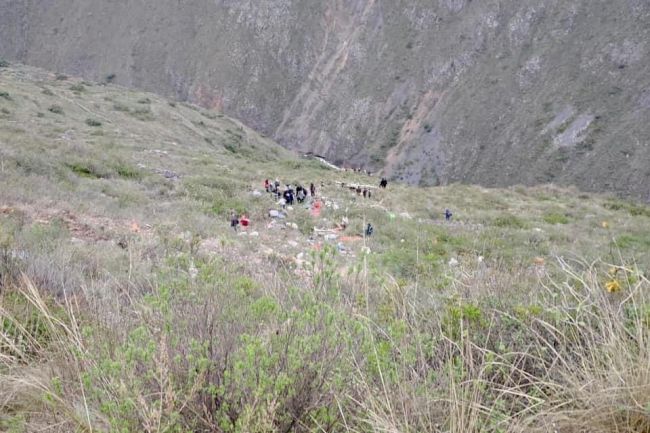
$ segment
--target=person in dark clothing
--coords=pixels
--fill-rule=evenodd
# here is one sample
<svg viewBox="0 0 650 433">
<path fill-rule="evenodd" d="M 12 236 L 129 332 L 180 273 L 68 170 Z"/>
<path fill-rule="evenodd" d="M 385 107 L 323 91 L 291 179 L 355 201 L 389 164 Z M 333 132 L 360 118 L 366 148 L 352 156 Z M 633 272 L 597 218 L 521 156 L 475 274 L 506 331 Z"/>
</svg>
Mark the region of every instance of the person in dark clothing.
<svg viewBox="0 0 650 433">
<path fill-rule="evenodd" d="M 368 222 L 365 232 L 365 236 L 368 237 L 372 235 L 374 231 L 374 230 L 373 226 L 369 223 Z"/>
<path fill-rule="evenodd" d="M 236 232 L 238 231 L 239 221 L 238 216 L 237 218 L 237 213 L 233 210 L 231 213 L 230 221 L 230 225 L 232 229 Z"/>
<path fill-rule="evenodd" d="M 283 196 L 286 202 L 286 204 L 290 206 L 293 205 L 294 199 L 293 190 L 289 188 L 287 189 L 286 189 Z"/>
<path fill-rule="evenodd" d="M 368 196 L 368 190 L 364 188 L 362 194 L 364 198 L 367 198 Z"/>
<path fill-rule="evenodd" d="M 378 185 L 382 188 L 386 188 L 388 183 L 387 179 L 384 177 L 383 176 L 380 182 L 380 185 Z"/>
<path fill-rule="evenodd" d="M 312 182 L 310 185 L 310 193 L 312 197 L 315 197 L 316 195 L 316 188 L 314 184 Z"/>
<path fill-rule="evenodd" d="M 448 209 L 446 209 L 445 212 L 445 217 L 446 221 L 450 221 L 453 215 L 453 213 Z"/>
<path fill-rule="evenodd" d="M 306 193 L 307 194 L 305 189 L 301 187 L 299 187 L 297 188 L 296 197 L 298 203 L 303 203 L 306 197 Z"/>
</svg>

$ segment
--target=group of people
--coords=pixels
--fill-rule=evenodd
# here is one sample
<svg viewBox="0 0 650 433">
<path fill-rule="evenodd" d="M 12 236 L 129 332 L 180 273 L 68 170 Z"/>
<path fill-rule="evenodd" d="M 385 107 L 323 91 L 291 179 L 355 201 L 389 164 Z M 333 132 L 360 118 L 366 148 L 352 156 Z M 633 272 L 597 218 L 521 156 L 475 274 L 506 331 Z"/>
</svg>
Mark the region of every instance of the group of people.
<svg viewBox="0 0 650 433">
<path fill-rule="evenodd" d="M 388 180 L 384 177 L 382 177 L 380 181 L 379 187 L 384 189 L 387 188 L 388 182 Z"/>
<path fill-rule="evenodd" d="M 267 192 L 271 194 L 274 194 L 284 207 L 287 205 L 292 206 L 295 201 L 302 203 L 306 200 L 308 196 L 315 197 L 316 195 L 316 186 L 311 182 L 308 190 L 301 185 L 297 185 L 295 190 L 292 185 L 286 185 L 283 191 L 279 178 L 272 182 L 267 179 L 264 182 L 264 187 Z"/>
</svg>

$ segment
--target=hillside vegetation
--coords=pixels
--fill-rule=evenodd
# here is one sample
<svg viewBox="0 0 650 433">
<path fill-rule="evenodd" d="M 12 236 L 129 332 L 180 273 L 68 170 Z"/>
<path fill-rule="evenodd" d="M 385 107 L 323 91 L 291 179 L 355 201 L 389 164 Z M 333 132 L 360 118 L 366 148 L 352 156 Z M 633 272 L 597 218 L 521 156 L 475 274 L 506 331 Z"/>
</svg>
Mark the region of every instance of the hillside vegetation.
<svg viewBox="0 0 650 433">
<path fill-rule="evenodd" d="M 315 161 L 301 159 L 238 122 L 216 112 L 111 85 L 93 83 L 16 65 L 0 69 L 0 432 L 114 432 L 608 432 L 643 433 L 650 431 L 650 208 L 633 202 L 551 186 L 492 189 L 459 185 L 419 188 L 393 183 L 367 200 L 337 183 L 377 185 L 378 179 L 363 174 L 333 170 Z M 267 211 L 281 208 L 261 186 L 266 178 L 294 184 L 315 182 L 323 207 L 319 216 L 309 206 L 295 205 L 282 220 L 270 219 Z M 237 233 L 229 227 L 230 210 L 250 215 L 251 227 Z M 331 231 L 346 215 L 351 223 L 343 232 Z M 371 237 L 362 235 L 368 221 L 376 228 Z M 454 212 L 451 221 L 444 221 L 445 208 Z"/>
<path fill-rule="evenodd" d="M 650 3 L 644 0 L 349 0 L 179 1 L 165 0 L 109 2 L 101 0 L 61 0 L 54 2 L 0 1 L 0 57 L 101 81 L 109 81 L 152 91 L 220 111 L 242 120 L 288 148 L 320 154 L 337 163 L 365 167 L 417 185 L 444 185 L 458 182 L 495 186 L 558 184 L 593 191 L 609 191 L 650 202 L 650 128 Z"/>
</svg>

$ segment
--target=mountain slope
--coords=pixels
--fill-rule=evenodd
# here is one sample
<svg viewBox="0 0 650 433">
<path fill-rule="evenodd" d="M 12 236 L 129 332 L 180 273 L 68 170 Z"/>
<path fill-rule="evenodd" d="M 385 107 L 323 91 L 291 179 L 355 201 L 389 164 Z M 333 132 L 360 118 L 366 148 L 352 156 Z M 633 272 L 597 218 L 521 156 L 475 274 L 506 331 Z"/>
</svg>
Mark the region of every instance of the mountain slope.
<svg viewBox="0 0 650 433">
<path fill-rule="evenodd" d="M 101 80 L 110 77 L 121 84 L 150 90 L 220 110 L 239 118 L 288 147 L 321 154 L 336 162 L 385 169 L 386 173 L 412 183 L 439 184 L 462 181 L 494 186 L 547 183 L 574 184 L 586 190 L 606 190 L 650 200 L 650 153 L 649 149 L 650 83 L 649 55 L 650 4 L 641 0 L 589 1 L 528 0 L 350 1 L 201 1 L 183 5 L 171 0 L 114 2 L 67 0 L 45 3 L 0 1 L 0 56 Z"/>
</svg>

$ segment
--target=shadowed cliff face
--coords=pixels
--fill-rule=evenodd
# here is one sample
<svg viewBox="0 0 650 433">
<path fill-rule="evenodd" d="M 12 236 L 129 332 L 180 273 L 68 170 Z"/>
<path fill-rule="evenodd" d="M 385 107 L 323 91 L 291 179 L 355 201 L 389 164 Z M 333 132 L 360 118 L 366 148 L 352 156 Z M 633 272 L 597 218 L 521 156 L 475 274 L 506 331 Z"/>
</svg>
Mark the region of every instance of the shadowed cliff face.
<svg viewBox="0 0 650 433">
<path fill-rule="evenodd" d="M 650 199 L 650 3 L 643 0 L 403 0 L 249 0 L 180 1 L 164 0 L 61 0 L 45 2 L 0 0 L 0 56 L 101 81 L 114 73 L 116 82 L 184 99 L 234 115 L 288 147 L 325 155 L 334 162 L 377 169 L 412 183 L 433 184 L 461 181 L 496 186 L 550 182 L 574 184 L 588 190 L 608 190 Z"/>
</svg>

